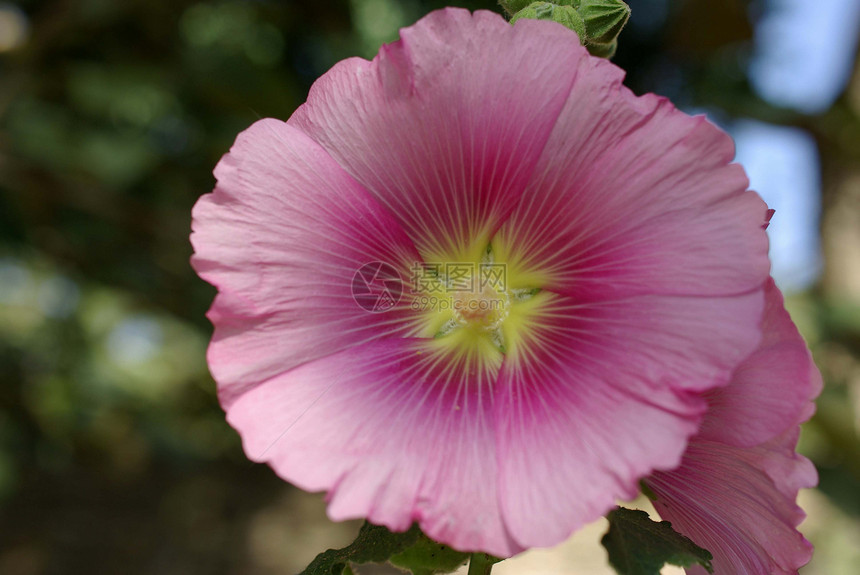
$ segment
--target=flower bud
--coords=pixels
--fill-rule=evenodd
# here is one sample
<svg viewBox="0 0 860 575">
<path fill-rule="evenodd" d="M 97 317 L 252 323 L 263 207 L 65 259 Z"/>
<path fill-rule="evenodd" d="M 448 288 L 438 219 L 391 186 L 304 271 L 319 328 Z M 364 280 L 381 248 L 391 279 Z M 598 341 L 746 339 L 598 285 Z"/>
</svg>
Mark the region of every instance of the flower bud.
<svg viewBox="0 0 860 575">
<path fill-rule="evenodd" d="M 580 42 L 584 44 L 586 40 L 586 30 L 584 22 L 581 16 L 570 6 L 563 6 L 552 4 L 548 2 L 535 2 L 515 14 L 511 20 L 512 24 L 519 20 L 524 18 L 528 19 L 549 20 L 559 23 L 577 33 L 580 39 Z"/>
<path fill-rule="evenodd" d="M 617 37 L 628 20 L 630 15 L 630 8 L 622 0 L 580 0 L 578 11 L 584 21 L 589 42 L 610 45 Z"/>
</svg>

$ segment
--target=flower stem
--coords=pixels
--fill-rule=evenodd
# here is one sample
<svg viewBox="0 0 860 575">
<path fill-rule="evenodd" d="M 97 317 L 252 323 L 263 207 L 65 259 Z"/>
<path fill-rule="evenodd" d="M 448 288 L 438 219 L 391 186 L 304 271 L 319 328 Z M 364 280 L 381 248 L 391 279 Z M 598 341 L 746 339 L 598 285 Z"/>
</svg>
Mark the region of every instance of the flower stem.
<svg viewBox="0 0 860 575">
<path fill-rule="evenodd" d="M 471 556 L 469 566 L 468 575 L 490 575 L 494 561 L 490 556 L 484 553 L 473 553 Z"/>
</svg>

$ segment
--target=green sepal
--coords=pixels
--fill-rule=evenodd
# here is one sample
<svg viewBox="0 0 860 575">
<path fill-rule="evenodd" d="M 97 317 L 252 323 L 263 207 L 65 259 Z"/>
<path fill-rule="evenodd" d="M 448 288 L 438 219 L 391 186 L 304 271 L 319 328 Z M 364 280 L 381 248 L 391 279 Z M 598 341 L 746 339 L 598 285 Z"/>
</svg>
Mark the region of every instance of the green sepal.
<svg viewBox="0 0 860 575">
<path fill-rule="evenodd" d="M 586 42 L 585 45 L 591 55 L 607 59 L 611 59 L 614 55 L 617 49 L 618 44 L 617 40 L 613 40 L 610 44 L 606 44 L 591 42 Z"/>
<path fill-rule="evenodd" d="M 505 11 L 506 11 L 511 15 L 515 14 L 538 0 L 499 0 L 499 3 Z M 578 9 L 582 0 L 554 0 L 550 3 L 562 6 L 569 6 Z"/>
<path fill-rule="evenodd" d="M 584 21 L 588 41 L 597 44 L 609 44 L 614 42 L 629 19 L 630 15 L 630 8 L 626 3 L 620 0 L 582 0 L 577 10 Z"/>
<path fill-rule="evenodd" d="M 499 3 L 502 7 L 508 14 L 513 15 L 522 10 L 530 4 L 536 0 L 499 0 Z"/>
<path fill-rule="evenodd" d="M 317 556 L 314 560 L 300 575 L 346 575 L 352 572 L 349 563 L 361 564 L 366 563 L 381 563 L 402 552 L 416 542 L 421 534 L 417 525 L 413 525 L 408 531 L 400 533 L 393 533 L 386 528 L 365 522 L 354 542 L 343 549 L 331 549 Z"/>
<path fill-rule="evenodd" d="M 656 501 L 658 498 L 657 494 L 656 494 L 647 482 L 643 479 L 644 480 L 640 480 L 639 486 L 642 493 L 644 495 L 651 501 Z"/>
<path fill-rule="evenodd" d="M 390 557 L 389 562 L 398 567 L 407 569 L 414 575 L 430 575 L 440 573 L 450 573 L 455 571 L 469 559 L 470 554 L 458 551 L 432 540 L 422 533 L 410 547 L 399 553 Z"/>
<path fill-rule="evenodd" d="M 688 538 L 676 532 L 667 521 L 655 522 L 643 511 L 617 507 L 606 516 L 611 526 L 601 541 L 608 553 L 610 563 L 619 575 L 659 575 L 662 568 L 666 563 L 683 567 L 701 566 L 710 573 L 714 573 L 711 563 L 713 557 L 711 553 L 697 545 Z"/>
<path fill-rule="evenodd" d="M 581 43 L 585 44 L 586 38 L 586 32 L 584 20 L 577 11 L 571 6 L 562 6 L 546 2 L 536 2 L 529 5 L 525 8 L 519 11 L 512 17 L 511 22 L 513 24 L 522 19 L 550 20 L 561 24 L 577 33 Z"/>
</svg>

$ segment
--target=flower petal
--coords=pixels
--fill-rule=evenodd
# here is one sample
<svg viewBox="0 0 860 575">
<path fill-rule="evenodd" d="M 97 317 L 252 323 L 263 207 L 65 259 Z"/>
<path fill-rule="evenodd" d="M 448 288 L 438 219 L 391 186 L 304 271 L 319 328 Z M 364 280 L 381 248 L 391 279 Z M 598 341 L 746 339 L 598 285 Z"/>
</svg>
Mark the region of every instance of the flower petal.
<svg viewBox="0 0 860 575">
<path fill-rule="evenodd" d="M 411 325 L 409 309 L 397 309 L 375 315 L 361 308 L 352 297 L 352 281 L 357 270 L 367 262 L 384 261 L 405 275 L 419 256 L 395 221 L 311 139 L 285 122 L 269 119 L 258 122 L 238 136 L 236 143 L 216 168 L 217 188 L 200 199 L 194 209 L 192 242 L 196 251 L 191 262 L 199 275 L 220 289 L 208 315 L 216 327 L 208 355 L 210 368 L 219 386 L 221 400 L 227 405 L 246 389 L 305 362 L 386 335 L 407 333 Z"/>
<path fill-rule="evenodd" d="M 308 364 L 273 379 L 241 396 L 228 410 L 228 420 L 241 433 L 247 455 L 255 461 L 267 461 L 281 477 L 309 491 L 328 490 L 329 514 L 335 520 L 362 517 L 395 530 L 406 530 L 415 520 L 430 537 L 464 551 L 481 550 L 505 557 L 522 550 L 508 536 L 501 519 L 495 484 L 497 464 L 490 390 L 499 366 L 494 362 L 477 369 L 434 350 L 432 340 L 398 339 L 366 344 Z"/>
<path fill-rule="evenodd" d="M 782 296 L 770 279 L 765 289 L 767 303 L 763 325 L 765 333 L 759 348 L 740 365 L 728 386 L 706 393 L 709 409 L 699 433 L 691 442 L 678 469 L 656 472 L 646 483 L 657 496 L 654 504 L 662 518 L 671 522 L 676 529 L 713 553 L 715 573 L 721 575 L 796 574 L 798 568 L 808 562 L 812 552 L 811 546 L 796 529 L 804 515 L 795 503 L 799 489 L 816 485 L 817 475 L 812 463 L 794 452 L 799 432 L 799 424 L 812 416 L 812 400 L 820 391 L 821 379 L 800 336 L 784 308 Z M 688 573 L 704 575 L 704 570 L 693 568 Z"/>
<path fill-rule="evenodd" d="M 758 315 L 761 305 L 759 293 L 729 299 L 703 314 L 694 298 L 652 298 L 647 307 L 639 300 L 592 306 L 567 297 L 541 293 L 542 303 L 525 319 L 513 318 L 522 325 L 520 339 L 512 339 L 500 376 L 496 404 L 499 431 L 500 491 L 505 521 L 514 539 L 523 546 L 548 546 L 559 542 L 579 527 L 602 516 L 618 498 L 630 498 L 638 489 L 638 480 L 655 469 L 668 469 L 678 465 L 689 437 L 696 431 L 706 404 L 696 391 L 725 383 L 735 365 L 757 342 L 757 334 L 723 319 L 743 312 Z"/>
<path fill-rule="evenodd" d="M 798 488 L 815 486 L 817 474 L 808 460 L 793 453 L 797 433 L 788 432 L 779 440 L 756 448 L 742 448 L 700 439 L 692 440 L 680 467 L 670 472 L 657 472 L 646 482 L 657 497 L 653 504 L 663 519 L 670 521 L 675 529 L 712 553 L 715 575 L 796 575 L 798 568 L 808 562 L 812 554 L 812 547 L 795 528 L 805 516 L 795 502 Z M 688 569 L 690 575 L 705 575 L 705 571 L 699 568 Z M 780 474 L 772 473 L 778 467 Z"/>
<path fill-rule="evenodd" d="M 819 394 L 822 384 L 821 377 L 803 340 L 784 307 L 782 296 L 772 279 L 768 279 L 765 290 L 766 305 L 763 322 L 763 339 L 756 350 L 735 372 L 730 386 L 707 392 L 709 409 L 699 434 L 701 438 L 714 440 L 733 445 L 751 447 L 762 443 L 780 434 L 808 417 L 802 415 L 809 405 L 812 398 Z"/>
<path fill-rule="evenodd" d="M 498 258 L 509 262 L 511 276 L 523 283 L 577 296 L 599 294 L 603 297 L 655 293 L 701 296 L 735 294 L 759 288 L 768 275 L 767 239 L 762 227 L 767 218 L 767 207 L 756 194 L 746 191 L 748 181 L 741 166 L 729 164 L 735 151 L 730 137 L 701 117 L 692 118 L 675 109 L 668 100 L 652 95 L 637 97 L 621 84 L 624 72 L 607 62 L 595 58 L 579 61 L 577 79 L 521 203 L 506 222 L 494 244 Z"/>
<path fill-rule="evenodd" d="M 498 419 L 502 419 L 499 440 L 500 466 L 500 490 L 505 521 L 514 539 L 523 547 L 552 546 L 564 540 L 575 530 L 605 514 L 618 498 L 630 498 L 635 495 L 638 478 L 649 473 L 655 467 L 670 467 L 676 464 L 690 434 L 695 432 L 698 417 L 704 407 L 693 398 L 665 395 L 646 399 L 628 394 L 596 378 L 580 375 L 575 391 L 567 383 L 570 376 L 559 365 L 517 373 L 503 372 L 501 384 L 509 390 L 500 402 Z"/>
<path fill-rule="evenodd" d="M 578 61 L 587 57 L 574 33 L 552 22 L 522 21 L 513 27 L 497 14 L 450 8 L 431 13 L 413 26 L 401 31 L 402 40 L 385 46 L 371 63 L 357 58 L 341 62 L 315 83 L 306 102 L 289 121 L 315 139 L 395 216 L 428 261 L 473 261 L 517 201 L 527 184 L 573 82 Z"/>
</svg>

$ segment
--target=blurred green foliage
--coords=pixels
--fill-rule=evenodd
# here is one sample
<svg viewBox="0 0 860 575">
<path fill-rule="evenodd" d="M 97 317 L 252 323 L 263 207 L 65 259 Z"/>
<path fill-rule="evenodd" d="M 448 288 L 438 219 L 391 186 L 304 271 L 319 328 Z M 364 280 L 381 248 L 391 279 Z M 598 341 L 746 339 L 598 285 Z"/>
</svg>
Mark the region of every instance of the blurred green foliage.
<svg viewBox="0 0 860 575">
<path fill-rule="evenodd" d="M 0 574 L 87 573 L 274 573 L 302 566 L 304 557 L 279 568 L 261 564 L 249 534 L 261 525 L 261 510 L 277 508 L 288 487 L 266 468 L 248 463 L 217 402 L 204 359 L 210 328 L 203 316 L 215 292 L 189 269 L 190 207 L 214 185 L 211 170 L 239 132 L 261 117 L 287 118 L 305 98 L 311 83 L 337 61 L 353 55 L 372 56 L 382 42 L 396 40 L 398 28 L 443 5 L 499 10 L 493 1 L 392 0 L 262 1 L 238 0 L 28 0 L 16 3 L 0 2 Z M 860 121 L 848 95 L 822 117 L 810 118 L 768 106 L 753 95 L 743 75 L 743 57 L 751 32 L 742 3 L 720 0 L 732 9 L 714 12 L 711 3 L 675 2 L 667 24 L 650 30 L 628 27 L 615 60 L 630 72 L 629 83 L 638 92 L 660 87 L 681 104 L 721 106 L 729 112 L 807 128 L 816 136 L 825 161 L 826 208 L 860 202 L 843 183 L 859 178 Z M 860 514 L 860 359 L 860 303 L 843 290 L 828 290 L 826 273 L 821 290 L 794 298 L 791 307 L 812 343 L 829 384 L 803 444 L 819 466 L 826 499 L 857 533 Z M 717 35 L 710 33 L 715 17 L 722 23 Z"/>
</svg>

